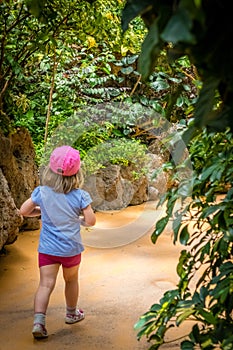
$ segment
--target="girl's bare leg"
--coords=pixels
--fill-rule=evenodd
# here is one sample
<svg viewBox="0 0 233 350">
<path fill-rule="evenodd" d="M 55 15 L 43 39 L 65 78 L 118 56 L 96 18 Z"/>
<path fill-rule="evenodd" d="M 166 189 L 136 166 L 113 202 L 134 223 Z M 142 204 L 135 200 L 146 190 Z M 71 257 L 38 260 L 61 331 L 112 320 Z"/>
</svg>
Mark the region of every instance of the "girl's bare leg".
<svg viewBox="0 0 233 350">
<path fill-rule="evenodd" d="M 55 286 L 56 282 L 57 275 L 59 270 L 59 264 L 51 264 L 53 265 L 48 265 L 40 267 L 40 280 L 38 288 L 35 296 L 34 303 L 34 312 L 37 313 L 42 313 L 46 314 L 47 309 L 50 297 L 51 294 Z"/>
<path fill-rule="evenodd" d="M 59 264 L 55 264 L 51 265 L 48 265 L 40 267 L 40 280 L 39 284 L 34 300 L 34 322 L 32 332 L 34 338 L 45 338 L 48 336 L 47 331 L 45 327 L 45 318 L 50 296 L 55 286 L 56 282 L 57 275 L 59 270 Z"/>
<path fill-rule="evenodd" d="M 66 315 L 65 322 L 69 324 L 72 324 L 80 321 L 85 318 L 84 317 L 84 313 L 81 309 L 77 309 L 77 305 L 79 294 L 78 274 L 79 270 L 79 265 L 69 268 L 64 268 L 63 266 L 63 275 L 65 282 L 65 287 L 66 309 Z"/>
<path fill-rule="evenodd" d="M 76 308 L 78 300 L 79 292 L 78 274 L 79 270 L 79 264 L 75 266 L 70 268 L 67 268 L 63 267 L 63 275 L 65 282 L 65 295 L 66 303 L 67 307 L 72 308 Z"/>
</svg>

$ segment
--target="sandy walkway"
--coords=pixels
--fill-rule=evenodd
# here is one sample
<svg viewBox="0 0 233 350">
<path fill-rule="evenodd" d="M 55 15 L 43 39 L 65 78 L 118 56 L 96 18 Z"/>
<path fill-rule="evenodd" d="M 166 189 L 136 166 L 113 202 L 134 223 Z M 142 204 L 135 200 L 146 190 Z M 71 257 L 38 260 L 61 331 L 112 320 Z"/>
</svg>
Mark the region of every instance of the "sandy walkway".
<svg viewBox="0 0 233 350">
<path fill-rule="evenodd" d="M 58 277 L 56 288 L 51 298 L 47 316 L 47 328 L 50 335 L 48 339 L 40 341 L 33 340 L 31 333 L 33 312 L 32 308 L 34 293 L 37 287 L 38 280 L 37 257 L 37 246 L 39 231 L 25 232 L 21 234 L 15 244 L 7 247 L 8 254 L 0 257 L 0 350 L 31 350 L 38 349 L 61 350 L 69 349 L 92 350 L 146 350 L 150 347 L 145 338 L 138 342 L 133 327 L 139 316 L 162 297 L 164 291 L 174 288 L 177 282 L 177 278 L 175 270 L 180 249 L 172 244 L 170 233 L 164 234 L 156 245 L 151 244 L 150 236 L 152 228 L 146 234 L 129 244 L 108 248 L 97 248 L 91 244 L 91 238 L 86 239 L 88 244 L 85 250 L 80 271 L 80 307 L 84 309 L 86 316 L 85 320 L 75 325 L 65 325 L 64 320 L 64 310 L 63 281 L 60 273 Z M 123 214 L 111 213 L 111 228 L 125 227 L 126 223 Z M 101 224 L 106 226 L 106 216 L 101 212 L 97 217 L 98 223 L 95 233 L 101 230 Z M 162 349 L 179 349 L 178 341 L 162 346 Z M 179 336 L 186 333 L 187 329 L 183 328 L 171 335 L 170 341 L 174 335 Z M 131 208 L 125 216 L 129 218 L 133 212 Z M 136 220 L 133 215 L 131 222 Z"/>
</svg>

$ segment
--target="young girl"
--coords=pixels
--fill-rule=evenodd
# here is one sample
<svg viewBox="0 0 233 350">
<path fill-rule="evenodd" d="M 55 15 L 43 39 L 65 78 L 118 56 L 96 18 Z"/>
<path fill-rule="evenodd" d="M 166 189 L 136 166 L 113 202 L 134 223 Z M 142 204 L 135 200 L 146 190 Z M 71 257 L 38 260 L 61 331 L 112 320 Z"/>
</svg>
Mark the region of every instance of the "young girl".
<svg viewBox="0 0 233 350">
<path fill-rule="evenodd" d="M 50 156 L 49 166 L 43 171 L 42 178 L 42 184 L 34 189 L 30 198 L 23 203 L 20 209 L 20 214 L 29 217 L 41 215 L 42 228 L 41 226 L 38 250 L 39 254 L 38 257 L 40 272 L 40 280 L 34 301 L 34 323 L 32 331 L 34 338 L 45 338 L 49 336 L 45 327 L 45 318 L 50 296 L 55 286 L 56 280 L 60 265 L 62 265 L 63 275 L 65 283 L 65 289 L 66 311 L 65 322 L 71 324 L 81 321 L 84 317 L 84 313 L 81 309 L 77 309 L 77 304 L 79 292 L 78 278 L 78 274 L 81 257 L 81 253 L 84 249 L 81 239 L 80 232 L 80 224 L 87 226 L 95 226 L 96 218 L 91 206 L 92 201 L 90 195 L 85 191 L 78 188 L 79 185 L 78 174 L 80 167 L 80 156 L 78 151 L 69 146 L 62 146 L 55 149 Z"/>
</svg>

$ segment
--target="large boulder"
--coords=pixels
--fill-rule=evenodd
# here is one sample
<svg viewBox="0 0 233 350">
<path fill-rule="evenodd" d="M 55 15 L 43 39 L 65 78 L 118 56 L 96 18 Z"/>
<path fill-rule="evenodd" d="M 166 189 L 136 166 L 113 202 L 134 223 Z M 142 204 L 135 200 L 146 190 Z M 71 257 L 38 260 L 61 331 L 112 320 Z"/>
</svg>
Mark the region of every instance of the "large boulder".
<svg viewBox="0 0 233 350">
<path fill-rule="evenodd" d="M 4 245 L 8 244 L 12 244 L 17 238 L 19 230 L 19 228 L 22 224 L 23 220 L 19 214 L 14 201 L 10 192 L 6 179 L 3 174 L 0 168 L 0 251 Z"/>
<path fill-rule="evenodd" d="M 126 166 L 109 164 L 104 168 L 100 169 L 97 173 L 87 177 L 84 182 L 83 188 L 89 192 L 93 200 L 93 208 L 98 211 L 117 210 L 124 208 L 130 205 L 138 205 L 148 201 L 157 201 L 167 190 L 169 186 L 169 177 L 167 172 L 163 171 L 162 165 L 170 159 L 171 155 L 169 150 L 163 149 L 161 139 L 157 138 L 153 140 L 148 148 L 147 161 L 144 165 L 146 171 L 139 173 L 137 167 L 133 164 Z M 153 175 L 157 172 L 156 176 Z"/>
<path fill-rule="evenodd" d="M 123 177 L 121 171 L 121 166 L 117 165 L 110 165 L 105 168 L 101 169 L 94 175 L 92 175 L 86 178 L 84 183 L 83 188 L 89 192 L 93 200 L 92 206 L 96 211 L 116 210 L 129 206 L 135 193 L 135 189 L 133 185 L 128 179 Z"/>
<path fill-rule="evenodd" d="M 160 154 L 156 154 L 150 153 L 148 155 L 149 160 L 148 165 L 147 177 L 149 182 L 148 192 L 148 196 L 149 200 L 158 200 L 162 194 L 164 194 L 167 190 L 168 178 L 168 174 L 165 172 L 161 170 L 165 160 Z M 154 174 L 156 171 L 158 175 L 154 176 Z"/>
<path fill-rule="evenodd" d="M 17 210 L 26 199 L 30 197 L 32 191 L 39 183 L 38 171 L 35 162 L 35 153 L 32 141 L 29 132 L 24 128 L 18 128 L 15 132 L 6 137 L 0 132 L 0 156 L 1 182 L 1 206 L 0 227 L 2 228 L 0 234 L 0 249 L 6 244 L 15 240 L 17 233 L 16 223 L 18 223 L 18 227 L 30 230 L 38 229 L 40 226 L 40 222 L 38 218 L 25 218 L 22 224 L 21 219 L 17 213 Z M 6 215 L 8 211 L 10 215 Z"/>
<path fill-rule="evenodd" d="M 142 174 L 135 173 L 134 165 L 130 164 L 132 165 L 126 166 L 121 166 L 121 170 L 120 171 L 123 182 L 126 182 L 131 189 L 132 194 L 131 199 L 128 203 L 128 205 L 137 205 L 141 204 L 149 199 L 148 196 L 148 189 L 149 181 L 146 175 Z"/>
<path fill-rule="evenodd" d="M 162 166 L 162 157 L 152 154 L 148 154 L 148 162 L 147 166 L 148 168 L 146 174 L 140 174 L 134 170 L 136 170 L 134 165 L 125 166 L 121 165 L 114 165 L 110 164 L 96 173 L 86 178 L 84 182 L 83 188 L 89 192 L 93 200 L 92 206 L 96 211 L 118 210 L 126 207 L 130 205 L 138 205 L 147 201 L 158 200 L 161 194 L 165 192 L 167 188 L 167 175 L 162 171 L 154 180 L 152 174 Z"/>
</svg>

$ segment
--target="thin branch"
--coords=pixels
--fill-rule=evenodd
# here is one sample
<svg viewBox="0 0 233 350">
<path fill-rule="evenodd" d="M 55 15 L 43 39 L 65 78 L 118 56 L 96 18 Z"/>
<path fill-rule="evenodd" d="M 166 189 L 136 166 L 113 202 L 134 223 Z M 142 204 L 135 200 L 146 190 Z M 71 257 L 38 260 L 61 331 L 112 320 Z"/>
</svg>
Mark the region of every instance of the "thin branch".
<svg viewBox="0 0 233 350">
<path fill-rule="evenodd" d="M 55 79 L 58 62 L 56 60 L 56 49 L 54 49 L 54 61 L 52 75 L 51 87 L 50 88 L 49 100 L 47 113 L 46 120 L 45 130 L 44 141 L 46 143 L 48 135 L 48 128 L 51 114 L 52 102 L 53 90 L 54 92 Z"/>
<path fill-rule="evenodd" d="M 141 75 L 139 75 L 139 76 L 136 83 L 135 84 L 130 94 L 130 97 L 133 95 L 141 79 Z"/>
<path fill-rule="evenodd" d="M 23 7 L 25 5 L 22 5 L 18 15 L 16 19 L 12 25 L 7 29 L 6 30 L 6 34 L 7 34 L 14 29 L 14 27 L 18 25 L 21 22 L 27 18 L 31 16 L 29 12 L 24 15 L 20 18 L 20 17 L 22 13 Z"/>
<path fill-rule="evenodd" d="M 185 335 L 184 335 L 174 339 L 167 341 L 166 341 L 162 344 L 169 344 L 182 339 L 186 338 L 188 335 L 189 334 Z"/>
<path fill-rule="evenodd" d="M 5 39 L 6 39 L 4 35 L 2 37 L 1 43 L 1 47 L 0 62 L 0 78 L 2 78 L 1 74 L 2 70 L 3 63 L 4 59 L 4 52 L 5 54 L 4 50 L 5 44 Z"/>
<path fill-rule="evenodd" d="M 10 83 L 13 78 L 13 73 L 10 77 L 5 83 L 1 91 L 0 92 L 0 101 L 2 101 L 3 96 Z"/>
</svg>

